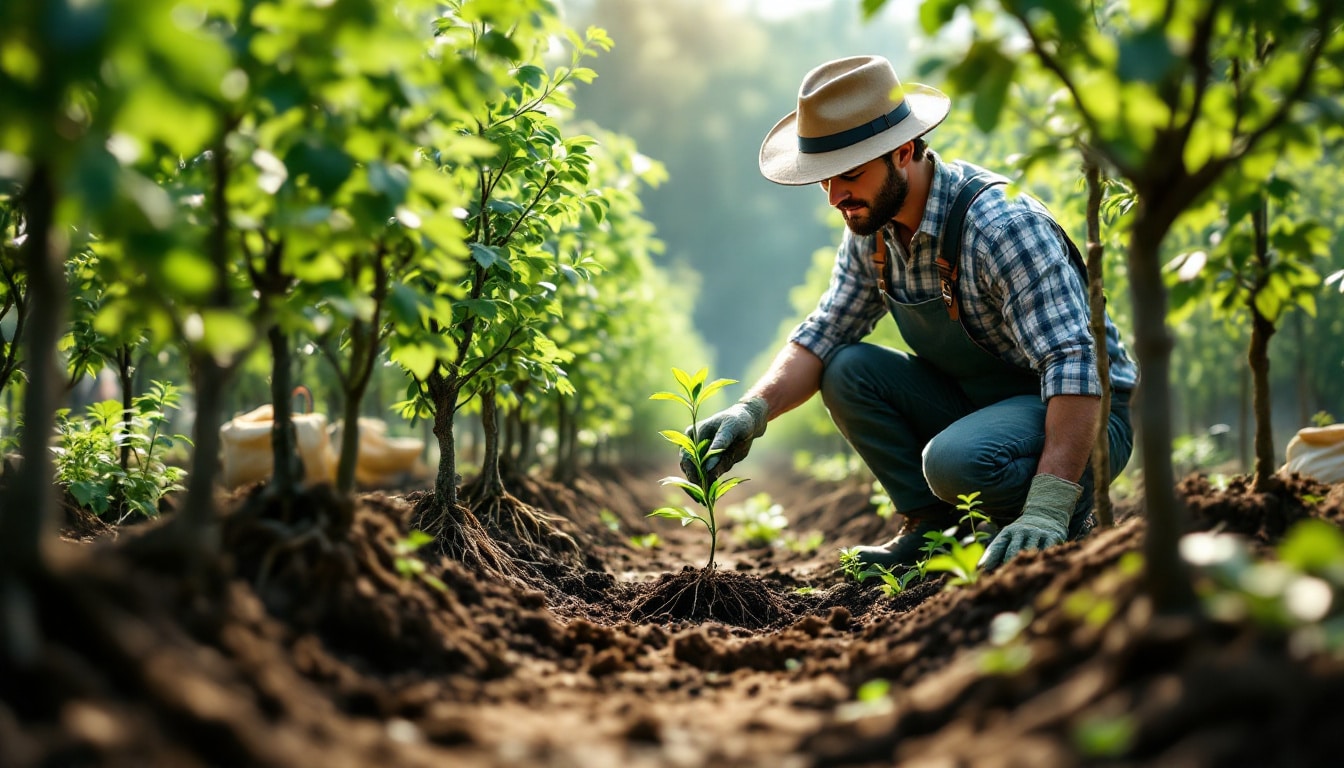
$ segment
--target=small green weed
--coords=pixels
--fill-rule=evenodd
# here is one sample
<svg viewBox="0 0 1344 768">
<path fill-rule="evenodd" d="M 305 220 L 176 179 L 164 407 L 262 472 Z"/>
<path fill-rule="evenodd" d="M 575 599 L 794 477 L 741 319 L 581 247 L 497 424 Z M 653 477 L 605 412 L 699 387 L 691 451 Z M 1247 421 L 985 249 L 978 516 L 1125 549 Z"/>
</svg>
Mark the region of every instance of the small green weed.
<svg viewBox="0 0 1344 768">
<path fill-rule="evenodd" d="M 804 536 L 786 536 L 784 542 L 785 547 L 792 552 L 800 554 L 809 554 L 814 552 L 819 549 L 824 542 L 824 535 L 818 531 L 812 531 Z"/>
<path fill-rule="evenodd" d="M 788 525 L 788 520 L 784 514 L 782 505 L 773 502 L 768 493 L 761 492 L 750 497 L 744 502 L 727 507 L 726 516 L 735 523 L 734 533 L 740 542 L 749 546 L 774 546 L 782 541 L 784 530 Z"/>
<path fill-rule="evenodd" d="M 636 548 L 647 549 L 655 549 L 660 547 L 663 543 L 661 537 L 656 533 L 648 533 L 640 535 L 632 535 L 629 539 L 630 544 Z"/>
<path fill-rule="evenodd" d="M 136 513 L 150 519 L 158 515 L 158 503 L 166 493 L 184 490 L 185 469 L 164 464 L 163 456 L 178 443 L 192 444 L 186 436 L 167 433 L 170 421 L 167 411 L 178 409 L 181 391 L 171 383 L 154 381 L 147 393 L 133 399 L 133 410 L 126 419 L 120 402 L 111 400 L 89 405 L 83 418 L 70 418 L 68 409 L 57 413 L 58 442 L 53 449 L 56 467 L 56 482 L 66 487 L 79 504 L 100 517 L 116 511 L 119 524 Z M 129 448 L 129 463 L 123 468 L 121 456 L 123 447 Z"/>
<path fill-rule="evenodd" d="M 876 513 L 879 518 L 884 519 L 889 519 L 895 514 L 895 506 L 889 495 L 887 494 L 880 481 L 875 480 L 871 486 L 872 493 L 870 497 L 870 501 L 876 508 Z"/>
<path fill-rule="evenodd" d="M 416 555 L 419 549 L 435 540 L 431 535 L 418 530 L 411 530 L 406 539 L 398 540 L 394 546 L 394 566 L 401 578 L 405 580 L 419 578 L 430 586 L 442 592 L 447 592 L 447 587 L 440 579 L 428 573 L 426 563 Z"/>
</svg>

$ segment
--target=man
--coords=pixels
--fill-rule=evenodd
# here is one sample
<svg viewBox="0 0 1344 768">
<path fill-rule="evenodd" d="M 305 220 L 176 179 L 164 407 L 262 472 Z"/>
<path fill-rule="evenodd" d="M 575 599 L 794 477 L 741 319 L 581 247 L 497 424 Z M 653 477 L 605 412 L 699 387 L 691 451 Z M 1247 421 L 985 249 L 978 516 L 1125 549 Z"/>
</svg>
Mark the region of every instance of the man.
<svg viewBox="0 0 1344 768">
<path fill-rule="evenodd" d="M 829 61 L 807 74 L 800 89 L 797 109 L 775 124 L 761 147 L 759 162 L 764 177 L 786 186 L 819 183 L 848 226 L 825 294 L 742 401 L 703 421 L 699 435 L 724 452 L 709 463 L 714 478 L 742 459 L 769 420 L 801 404 L 819 390 L 836 425 L 879 480 L 905 520 L 902 534 L 884 545 L 857 548 L 863 562 L 894 568 L 918 562 L 925 533 L 958 524 L 957 496 L 979 491 L 983 510 L 1001 528 L 980 563 L 994 569 L 1024 549 L 1043 548 L 1085 535 L 1091 527 L 1092 485 L 1089 459 L 1102 413 L 1084 270 L 1076 250 L 1040 202 L 1006 194 L 1000 178 L 966 162 L 944 162 L 920 138 L 947 117 L 949 98 L 929 86 L 902 86 L 888 61 L 876 56 Z M 1138 375 L 1108 317 L 1107 324 L 1113 399 L 1108 425 L 1112 473 L 1122 470 L 1133 447 L 1127 404 Z M 889 311 L 914 355 L 860 342 Z M 964 219 L 955 213 L 960 196 Z"/>
</svg>

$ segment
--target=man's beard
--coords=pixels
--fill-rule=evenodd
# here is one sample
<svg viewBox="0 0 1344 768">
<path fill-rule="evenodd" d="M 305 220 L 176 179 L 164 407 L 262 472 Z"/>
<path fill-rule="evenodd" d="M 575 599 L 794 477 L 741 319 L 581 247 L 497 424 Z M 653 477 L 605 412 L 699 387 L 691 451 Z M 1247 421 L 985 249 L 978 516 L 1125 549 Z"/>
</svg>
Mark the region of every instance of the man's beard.
<svg viewBox="0 0 1344 768">
<path fill-rule="evenodd" d="M 884 158 L 888 171 L 887 179 L 877 193 L 871 204 L 853 209 L 853 214 L 842 210 L 845 215 L 846 225 L 855 235 L 863 236 L 872 235 L 893 219 L 903 206 L 908 194 L 908 181 L 896 172 L 894 165 L 889 158 Z M 865 216 L 861 212 L 865 206 L 869 214 Z"/>
</svg>

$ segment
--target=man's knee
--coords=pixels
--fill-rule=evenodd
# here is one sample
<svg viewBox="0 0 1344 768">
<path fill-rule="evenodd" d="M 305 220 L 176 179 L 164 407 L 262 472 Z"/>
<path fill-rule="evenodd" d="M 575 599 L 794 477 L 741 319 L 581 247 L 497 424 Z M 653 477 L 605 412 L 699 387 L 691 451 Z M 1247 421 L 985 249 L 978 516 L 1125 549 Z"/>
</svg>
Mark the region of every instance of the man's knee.
<svg viewBox="0 0 1344 768">
<path fill-rule="evenodd" d="M 956 503 L 958 496 L 979 490 L 977 478 L 982 473 L 978 466 L 978 459 L 972 455 L 977 448 L 945 432 L 939 434 L 925 446 L 922 455 L 924 476 L 931 490 L 938 498 L 950 503 Z"/>
<path fill-rule="evenodd" d="M 996 516 L 1015 514 L 1020 508 L 1029 479 L 1038 460 L 1037 456 L 1013 456 L 981 440 L 969 438 L 965 433 L 950 430 L 939 434 L 925 446 L 923 453 L 923 468 L 926 481 L 936 497 L 950 504 L 958 504 L 961 496 L 978 492 L 982 512 Z"/>
<path fill-rule="evenodd" d="M 842 415 L 850 406 L 870 401 L 875 396 L 870 386 L 877 361 L 876 357 L 880 348 L 867 344 L 857 343 L 842 347 L 834 353 L 823 369 L 820 388 L 823 403 L 834 415 L 838 410 Z"/>
</svg>

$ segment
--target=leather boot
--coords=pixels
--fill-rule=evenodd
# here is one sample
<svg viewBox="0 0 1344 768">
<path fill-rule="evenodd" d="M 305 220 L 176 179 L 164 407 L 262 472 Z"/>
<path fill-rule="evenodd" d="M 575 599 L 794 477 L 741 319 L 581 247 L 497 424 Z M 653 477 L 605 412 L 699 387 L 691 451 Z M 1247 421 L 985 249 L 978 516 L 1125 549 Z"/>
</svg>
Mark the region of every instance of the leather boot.
<svg viewBox="0 0 1344 768">
<path fill-rule="evenodd" d="M 920 551 L 928 542 L 924 533 L 943 530 L 957 525 L 956 511 L 948 507 L 939 507 L 917 510 L 907 516 L 899 534 L 884 544 L 877 546 L 868 545 L 855 547 L 860 562 L 866 565 L 876 565 L 891 569 L 911 566 L 923 559 L 924 553 Z"/>
</svg>

